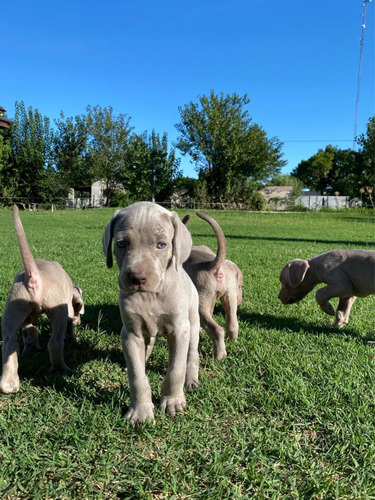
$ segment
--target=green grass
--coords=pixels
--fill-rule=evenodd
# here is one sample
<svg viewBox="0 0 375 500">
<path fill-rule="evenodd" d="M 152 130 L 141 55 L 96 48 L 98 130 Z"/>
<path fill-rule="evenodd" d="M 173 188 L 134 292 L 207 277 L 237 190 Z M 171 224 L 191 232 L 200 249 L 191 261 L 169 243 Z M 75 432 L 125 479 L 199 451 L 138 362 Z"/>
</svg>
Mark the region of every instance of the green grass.
<svg viewBox="0 0 375 500">
<path fill-rule="evenodd" d="M 124 417 L 129 401 L 129 390 L 120 341 L 121 322 L 118 310 L 117 269 L 107 270 L 101 251 L 101 236 L 114 210 L 20 213 L 34 256 L 59 261 L 84 292 L 86 308 L 82 326 L 77 329 L 77 342 L 66 344 L 65 359 L 74 372 L 71 376 L 51 375 L 46 347 L 49 337 L 49 323 L 41 320 L 41 353 L 30 359 L 20 358 L 21 391 L 16 395 L 0 395 L 0 498 L 118 498 L 177 499 L 304 498 L 325 499 L 338 498 L 375 499 L 375 346 L 368 341 L 375 340 L 374 315 L 374 297 L 360 299 L 354 304 L 349 325 L 342 331 L 330 328 L 331 318 L 319 310 L 312 293 L 297 305 L 283 306 L 277 299 L 280 269 L 291 259 L 308 257 L 336 248 L 374 248 L 374 214 L 349 212 L 289 214 L 217 212 L 213 213 L 227 236 L 228 256 L 242 268 L 245 280 L 243 304 L 239 308 L 240 332 L 238 344 L 227 343 L 228 357 L 220 363 L 214 359 L 211 341 L 202 332 L 200 345 L 201 363 L 199 388 L 187 395 L 187 410 L 173 420 L 156 410 L 156 423 L 132 427 Z M 21 262 L 9 210 L 0 210 L 0 314 Z M 147 371 L 157 405 L 168 356 L 165 339 L 159 339 L 149 362 Z M 193 216 L 189 225 L 195 244 L 206 244 L 216 249 L 216 242 L 212 230 L 205 222 Z M 215 315 L 219 322 L 224 323 L 222 308 L 218 306 Z"/>
</svg>

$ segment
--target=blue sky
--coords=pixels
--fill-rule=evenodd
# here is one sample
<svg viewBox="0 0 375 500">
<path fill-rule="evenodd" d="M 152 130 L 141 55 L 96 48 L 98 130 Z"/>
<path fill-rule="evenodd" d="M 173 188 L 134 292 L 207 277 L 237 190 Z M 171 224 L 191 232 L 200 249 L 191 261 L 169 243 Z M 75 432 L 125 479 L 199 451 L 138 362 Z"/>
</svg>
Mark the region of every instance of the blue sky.
<svg viewBox="0 0 375 500">
<path fill-rule="evenodd" d="M 217 93 L 247 93 L 251 100 L 248 110 L 254 122 L 261 126 L 269 137 L 277 136 L 284 143 L 283 151 L 288 164 L 281 173 L 288 173 L 299 163 L 330 143 L 343 148 L 352 147 L 362 20 L 362 2 L 358 0 L 243 0 L 239 1 L 205 0 L 175 1 L 125 0 L 90 1 L 68 0 L 62 2 L 18 0 L 1 0 L 2 35 L 1 54 L 2 70 L 0 104 L 7 109 L 9 118 L 13 115 L 15 100 L 22 100 L 54 121 L 62 110 L 67 117 L 84 113 L 86 105 L 113 106 L 115 114 L 127 113 L 136 132 L 155 129 L 159 133 L 167 132 L 171 143 L 178 137 L 175 125 L 180 119 L 178 108 L 213 90 Z M 367 13 L 357 134 L 363 133 L 369 117 L 374 114 L 374 21 L 375 1 L 367 4 Z M 194 165 L 184 156 L 181 165 L 185 175 L 196 176 Z"/>
</svg>

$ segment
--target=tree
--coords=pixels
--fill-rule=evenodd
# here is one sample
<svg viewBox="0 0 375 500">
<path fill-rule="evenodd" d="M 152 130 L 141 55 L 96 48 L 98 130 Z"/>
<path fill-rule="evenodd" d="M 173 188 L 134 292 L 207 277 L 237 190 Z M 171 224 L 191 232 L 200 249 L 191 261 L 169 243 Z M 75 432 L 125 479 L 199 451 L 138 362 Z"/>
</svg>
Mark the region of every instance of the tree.
<svg viewBox="0 0 375 500">
<path fill-rule="evenodd" d="M 301 161 L 298 165 L 290 174 L 300 180 L 308 188 L 317 190 L 322 194 L 334 194 L 336 191 L 345 196 L 358 197 L 360 189 L 365 189 L 366 193 L 368 188 L 375 189 L 375 115 L 369 119 L 366 130 L 366 134 L 363 134 L 355 140 L 360 147 L 358 151 L 350 149 L 343 150 L 328 144 L 325 150 L 319 149 L 318 152 L 307 160 Z"/>
<path fill-rule="evenodd" d="M 181 122 L 175 125 L 180 135 L 177 140 L 176 145 L 184 155 L 189 154 L 195 163 L 199 178 L 206 181 L 209 193 L 212 197 L 225 201 L 231 201 L 238 196 L 238 187 L 250 180 L 254 183 L 276 174 L 285 163 L 282 159 L 281 144 L 277 138 L 268 139 L 264 130 L 256 124 L 252 124 L 248 112 L 244 107 L 250 102 L 246 94 L 242 97 L 236 94 L 217 95 L 212 90 L 209 96 L 201 96 L 198 103 L 191 103 L 179 108 Z"/>
<path fill-rule="evenodd" d="M 14 195 L 25 197 L 34 202 L 47 201 L 60 192 L 55 182 L 50 182 L 50 178 L 55 176 L 55 172 L 53 168 L 53 134 L 48 117 L 43 117 L 38 110 L 33 110 L 31 106 L 27 109 L 22 101 L 15 104 L 15 116 L 11 131 L 11 144 L 14 162 L 14 182 L 16 187 Z"/>
<path fill-rule="evenodd" d="M 74 188 L 87 184 L 91 184 L 93 177 L 89 164 L 86 160 L 88 143 L 88 133 L 86 121 L 83 117 L 77 116 L 73 119 L 72 117 L 65 118 L 62 111 L 59 118 L 55 123 L 57 127 L 54 140 L 54 147 L 56 168 L 61 175 L 62 181 L 67 189 Z"/>
<path fill-rule="evenodd" d="M 362 168 L 362 185 L 364 186 L 371 187 L 374 191 L 375 187 L 375 115 L 370 117 L 366 127 L 366 134 L 361 134 L 356 140 L 356 141 L 360 148 L 358 152 L 360 154 L 362 162 L 361 166 Z"/>
<path fill-rule="evenodd" d="M 327 146 L 325 150 L 319 149 L 317 153 L 307 160 L 302 160 L 296 168 L 291 173 L 291 175 L 297 178 L 308 188 L 319 191 L 322 195 L 326 193 L 329 186 L 329 174 L 333 166 L 334 155 L 334 148 L 331 146 Z"/>
<path fill-rule="evenodd" d="M 136 199 L 163 201 L 172 194 L 176 181 L 181 174 L 179 168 L 180 160 L 176 158 L 174 150 L 169 151 L 167 133 L 161 136 L 154 131 L 152 133 L 134 134 L 130 139 L 127 161 L 128 167 L 126 175 L 126 185 L 132 196 Z"/>
<path fill-rule="evenodd" d="M 126 160 L 129 138 L 131 132 L 133 127 L 130 126 L 130 118 L 123 114 L 117 116 L 113 116 L 113 107 L 104 108 L 87 106 L 86 110 L 87 114 L 84 118 L 87 124 L 88 138 L 87 160 L 90 167 L 90 171 L 93 177 L 97 179 L 105 179 L 106 183 L 106 188 L 107 204 L 110 205 L 111 197 L 120 179 L 126 177 Z"/>
<path fill-rule="evenodd" d="M 0 129 L 0 196 L 4 196 L 11 195 L 15 189 L 14 176 L 13 160 L 12 156 L 11 139 L 11 131 L 8 129 Z"/>
</svg>

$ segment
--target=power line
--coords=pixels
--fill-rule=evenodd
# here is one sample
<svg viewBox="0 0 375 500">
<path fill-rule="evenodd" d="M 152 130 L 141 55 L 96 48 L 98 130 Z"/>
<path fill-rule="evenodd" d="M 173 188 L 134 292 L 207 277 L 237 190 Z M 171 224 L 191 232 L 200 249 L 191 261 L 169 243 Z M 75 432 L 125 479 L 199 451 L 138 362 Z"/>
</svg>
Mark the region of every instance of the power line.
<svg viewBox="0 0 375 500">
<path fill-rule="evenodd" d="M 354 127 L 353 150 L 355 150 L 356 143 L 355 139 L 357 135 L 358 118 L 360 95 L 360 91 L 362 71 L 363 53 L 365 37 L 366 20 L 367 4 L 373 0 L 363 0 L 362 5 L 362 23 L 361 32 L 360 47 L 359 66 L 358 70 L 357 91 L 355 113 Z"/>
<path fill-rule="evenodd" d="M 287 143 L 303 143 L 312 142 L 310 143 L 319 142 L 329 142 L 331 143 L 336 142 L 334 143 L 341 142 L 352 142 L 352 139 L 317 139 L 319 140 L 313 139 L 308 139 L 304 140 L 283 140 L 280 142 Z"/>
</svg>

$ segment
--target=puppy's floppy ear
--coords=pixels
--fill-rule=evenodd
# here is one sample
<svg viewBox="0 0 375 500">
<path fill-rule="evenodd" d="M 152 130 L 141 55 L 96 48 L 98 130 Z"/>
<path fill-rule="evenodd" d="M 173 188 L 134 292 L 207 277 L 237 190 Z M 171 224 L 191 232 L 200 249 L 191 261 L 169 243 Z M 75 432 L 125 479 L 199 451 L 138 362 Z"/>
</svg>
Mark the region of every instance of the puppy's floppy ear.
<svg viewBox="0 0 375 500">
<path fill-rule="evenodd" d="M 189 257 L 191 252 L 192 242 L 192 238 L 190 233 L 186 227 L 181 221 L 178 216 L 176 212 L 171 213 L 171 218 L 174 229 L 174 235 L 172 243 L 172 247 L 173 255 L 175 259 L 176 271 Z"/>
<path fill-rule="evenodd" d="M 110 222 L 106 226 L 105 231 L 102 238 L 102 246 L 103 252 L 106 257 L 106 264 L 108 268 L 112 268 L 113 264 L 112 247 L 113 232 L 114 226 L 116 219 L 116 217 L 120 210 L 116 210 Z"/>
<path fill-rule="evenodd" d="M 73 286 L 73 294 L 72 303 L 74 311 L 74 313 L 77 317 L 78 314 L 83 315 L 84 313 L 84 303 L 82 297 L 82 291 L 78 286 L 74 285 Z"/>
<path fill-rule="evenodd" d="M 308 260 L 302 259 L 295 259 L 288 264 L 288 271 L 289 269 L 288 277 L 289 285 L 294 288 L 301 284 L 307 272 L 310 267 Z"/>
</svg>

